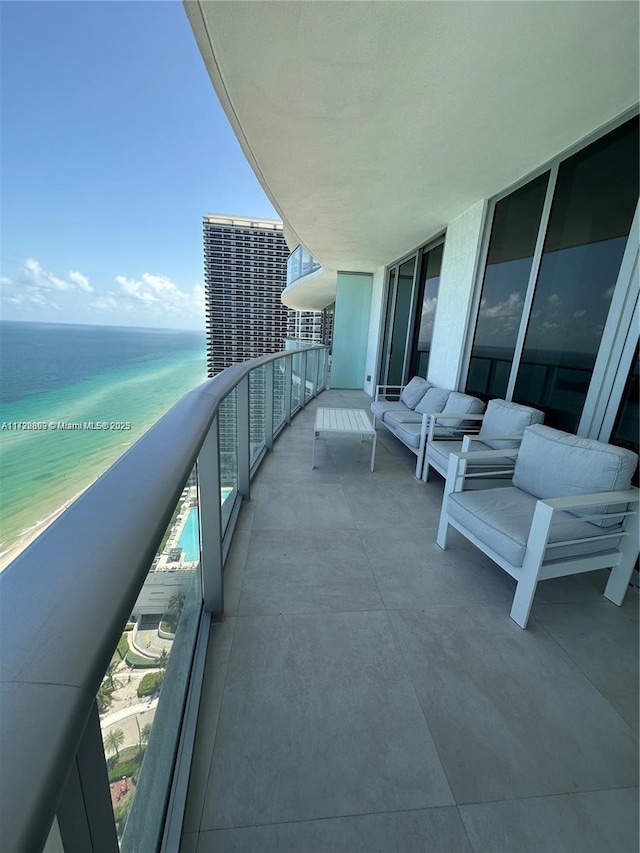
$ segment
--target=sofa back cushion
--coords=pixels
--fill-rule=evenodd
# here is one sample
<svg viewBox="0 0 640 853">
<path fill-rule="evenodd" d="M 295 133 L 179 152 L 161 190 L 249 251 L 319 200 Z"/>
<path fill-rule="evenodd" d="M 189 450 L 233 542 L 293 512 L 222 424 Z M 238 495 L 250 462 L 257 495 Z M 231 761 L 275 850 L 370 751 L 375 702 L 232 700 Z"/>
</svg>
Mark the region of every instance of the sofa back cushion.
<svg viewBox="0 0 640 853">
<path fill-rule="evenodd" d="M 568 497 L 628 489 L 638 461 L 637 455 L 631 451 L 591 439 L 583 438 L 541 425 L 537 424 L 525 429 L 517 459 L 513 479 L 513 485 L 538 498 Z M 620 512 L 625 506 L 620 504 L 609 507 L 601 506 L 591 508 L 575 515 Z M 613 517 L 593 523 L 605 527 L 619 523 L 621 519 Z"/>
<path fill-rule="evenodd" d="M 426 392 L 433 386 L 424 379 L 416 376 L 412 378 L 402 391 L 400 397 L 400 401 L 404 403 L 409 409 L 414 409 L 423 397 Z"/>
<path fill-rule="evenodd" d="M 544 417 L 543 412 L 533 408 L 499 399 L 493 399 L 488 403 L 485 415 L 481 425 L 479 437 L 492 449 L 505 449 L 519 447 L 519 442 L 515 440 L 482 439 L 482 435 L 522 435 L 526 427 L 536 423 L 543 423 Z"/>
<path fill-rule="evenodd" d="M 421 414 L 438 413 L 442 411 L 446 403 L 451 392 L 448 390 L 432 386 L 425 394 L 415 408 L 415 411 Z"/>
<path fill-rule="evenodd" d="M 485 407 L 484 402 L 472 396 L 453 391 L 449 395 L 445 407 L 440 411 L 444 414 L 453 413 L 462 415 L 471 414 L 483 414 Z M 452 429 L 464 426 L 478 426 L 478 421 L 471 420 L 467 423 L 464 417 L 457 419 L 448 419 L 442 423 L 442 427 Z"/>
</svg>

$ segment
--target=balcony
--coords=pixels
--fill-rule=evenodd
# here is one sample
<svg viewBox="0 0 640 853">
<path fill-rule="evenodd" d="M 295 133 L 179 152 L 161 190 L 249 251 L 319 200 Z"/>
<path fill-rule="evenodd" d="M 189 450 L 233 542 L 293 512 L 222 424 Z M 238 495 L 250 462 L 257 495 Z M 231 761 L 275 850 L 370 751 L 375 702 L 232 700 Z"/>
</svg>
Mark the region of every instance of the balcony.
<svg viewBox="0 0 640 853">
<path fill-rule="evenodd" d="M 416 458 L 384 431 L 379 434 L 375 473 L 369 471 L 370 443 L 339 437 L 318 441 L 315 470 L 310 469 L 314 410 L 318 405 L 369 407 L 363 391 L 320 391 L 324 350 L 315 348 L 232 367 L 222 396 L 221 375 L 189 396 L 141 442 L 148 464 L 130 451 L 119 464 L 124 511 L 102 504 L 102 513 L 68 514 L 74 523 L 94 524 L 91 537 L 70 545 L 60 523 L 30 549 L 49 547 L 45 577 L 62 565 L 67 608 L 31 582 L 16 605 L 19 615 L 8 614 L 6 588 L 3 592 L 3 633 L 11 628 L 30 654 L 3 654 L 5 669 L 16 666 L 15 683 L 29 682 L 36 700 L 11 734 L 19 749 L 3 741 L 3 827 L 25 832 L 24 817 L 57 813 L 64 851 L 116 850 L 116 840 L 83 847 L 67 809 L 75 796 L 63 789 L 61 770 L 77 748 L 73 770 L 84 783 L 92 775 L 104 801 L 105 774 L 86 770 L 92 716 L 83 732 L 91 689 L 94 694 L 137 592 L 136 567 L 157 548 L 198 452 L 202 588 L 196 582 L 184 607 L 159 700 L 154 727 L 122 843 L 122 850 L 240 851 L 445 851 L 637 850 L 638 596 L 631 589 L 621 610 L 602 598 L 606 571 L 542 583 L 527 631 L 521 631 L 508 617 L 514 581 L 453 532 L 446 553 L 434 544 L 443 482 L 420 483 L 411 476 Z M 147 517 L 159 516 L 139 543 L 129 537 L 128 516 L 144 497 Z M 86 783 L 84 806 L 89 834 L 102 824 L 93 812 Z M 115 631 L 102 633 L 101 622 L 114 607 L 121 616 Z M 219 447 L 211 446 L 210 411 L 218 420 Z M 47 635 L 35 619 L 46 599 Z M 60 672 L 45 669 L 46 655 L 60 659 Z M 86 558 L 80 567 L 69 556 L 71 546 Z M 78 631 L 86 640 L 81 650 L 69 640 Z M 6 722 L 17 719 L 12 693 Z M 63 617 L 62 643 L 52 627 Z M 119 525 L 94 533 L 117 516 Z M 206 436 L 200 448 L 190 431 Z M 216 567 L 226 550 L 223 577 Z M 276 442 L 260 442 L 280 429 Z"/>
<path fill-rule="evenodd" d="M 631 590 L 621 611 L 601 597 L 606 572 L 546 582 L 540 587 L 529 629 L 521 632 L 508 617 L 514 582 L 459 536 L 445 554 L 434 545 L 443 481 L 420 485 L 412 476 L 415 458 L 384 431 L 380 432 L 375 473 L 369 473 L 369 447 L 345 438 L 319 442 L 316 471 L 309 466 L 315 406 L 368 407 L 364 393 L 331 390 L 309 404 L 275 445 L 254 481 L 251 500 L 243 507 L 225 571 L 225 620 L 211 628 L 182 841 L 181 853 L 210 851 L 421 850 L 451 851 L 634 850 L 637 844 L 637 748 L 638 598 Z"/>
</svg>

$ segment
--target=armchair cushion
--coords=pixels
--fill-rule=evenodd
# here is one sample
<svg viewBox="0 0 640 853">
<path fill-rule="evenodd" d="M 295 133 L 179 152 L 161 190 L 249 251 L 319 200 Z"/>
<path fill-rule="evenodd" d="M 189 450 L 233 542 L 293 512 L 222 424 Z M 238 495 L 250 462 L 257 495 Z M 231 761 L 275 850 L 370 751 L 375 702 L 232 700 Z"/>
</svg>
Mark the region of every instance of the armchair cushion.
<svg viewBox="0 0 640 853">
<path fill-rule="evenodd" d="M 537 501 L 535 497 L 517 488 L 512 486 L 476 491 L 467 491 L 450 494 L 448 498 L 448 510 L 450 517 L 462 524 L 470 533 L 514 566 L 522 566 L 531 525 Z M 552 526 L 549 542 L 571 539 L 583 539 L 593 535 L 593 526 L 578 520 L 572 513 L 558 512 L 556 516 L 557 523 Z M 619 537 L 598 542 L 591 541 L 560 546 L 552 550 L 553 559 L 561 559 L 572 556 L 612 550 L 618 545 Z"/>
<path fill-rule="evenodd" d="M 451 452 L 458 452 L 462 451 L 463 440 L 435 440 L 428 442 L 427 448 L 427 458 L 434 466 L 438 470 L 446 476 L 449 457 Z M 474 440 L 470 443 L 469 452 L 488 450 L 493 449 L 483 442 Z"/>
<path fill-rule="evenodd" d="M 415 423 L 409 423 L 411 422 L 399 424 L 395 429 L 395 433 L 408 447 L 415 448 L 420 448 L 421 422 Z"/>
<path fill-rule="evenodd" d="M 536 423 L 542 423 L 545 415 L 537 409 L 499 399 L 494 399 L 489 402 L 480 428 L 479 437 L 483 435 L 522 435 L 526 427 Z M 518 447 L 518 440 L 498 440 L 490 437 L 485 443 L 492 449 L 505 449 Z"/>
<path fill-rule="evenodd" d="M 440 410 L 443 414 L 448 413 L 463 414 L 481 414 L 485 411 L 485 406 L 484 402 L 472 396 L 453 391 L 449 395 L 444 407 Z M 444 426 L 451 429 L 459 428 L 465 425 L 466 427 L 464 416 L 456 420 L 447 420 Z M 477 422 L 471 421 L 470 426 L 477 426 Z"/>
<path fill-rule="evenodd" d="M 453 393 L 448 390 L 432 386 L 426 392 L 415 408 L 415 411 L 421 414 L 439 413 L 443 410 L 451 393 Z"/>
<path fill-rule="evenodd" d="M 568 497 L 628 489 L 637 464 L 637 456 L 631 451 L 594 440 L 582 438 L 535 423 L 525 430 L 516 463 L 513 479 L 514 486 L 538 498 Z M 593 507 L 589 514 L 610 513 L 624 509 L 624 505 L 615 505 L 607 507 Z M 593 523 L 604 527 L 618 524 L 620 519 L 613 516 Z"/>
<path fill-rule="evenodd" d="M 416 376 L 412 378 L 402 391 L 400 397 L 400 401 L 404 403 L 409 409 L 414 409 L 421 400 L 426 392 L 433 386 L 425 379 Z"/>
</svg>

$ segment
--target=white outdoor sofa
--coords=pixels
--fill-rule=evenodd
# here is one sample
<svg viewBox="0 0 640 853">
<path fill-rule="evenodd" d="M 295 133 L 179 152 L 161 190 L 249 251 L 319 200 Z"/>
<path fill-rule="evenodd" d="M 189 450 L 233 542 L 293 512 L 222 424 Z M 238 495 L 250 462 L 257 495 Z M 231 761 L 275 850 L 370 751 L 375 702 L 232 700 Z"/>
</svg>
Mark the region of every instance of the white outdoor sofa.
<svg viewBox="0 0 640 853">
<path fill-rule="evenodd" d="M 515 449 L 520 445 L 525 428 L 535 423 L 544 423 L 544 413 L 536 409 L 500 399 L 492 399 L 488 404 L 477 435 L 466 435 L 461 438 L 450 437 L 435 439 L 428 433 L 422 479 L 428 481 L 430 468 L 435 468 L 445 479 L 447 475 L 449 457 L 452 452 L 470 452 L 505 449 Z M 515 463 L 512 457 L 505 459 L 505 472 L 512 472 Z M 487 462 L 493 469 L 499 464 L 495 458 Z"/>
<path fill-rule="evenodd" d="M 405 386 L 377 386 L 374 400 L 370 403 L 374 429 L 380 423 L 413 452 L 417 457 L 415 476 L 421 480 L 427 441 L 439 437 L 452 439 L 459 438 L 468 433 L 478 433 L 486 404 L 474 397 L 434 386 L 425 379 L 415 377 Z"/>
<path fill-rule="evenodd" d="M 619 606 L 623 601 L 639 551 L 638 489 L 629 486 L 638 462 L 637 455 L 628 450 L 589 439 L 585 439 L 537 424 L 526 428 L 519 449 L 482 451 L 475 453 L 451 453 L 437 538 L 439 547 L 446 549 L 448 528 L 452 526 L 517 580 L 517 585 L 510 616 L 522 628 L 526 627 L 538 581 L 604 568 L 612 568 L 604 596 Z M 506 455 L 516 458 L 512 485 L 480 490 L 465 490 L 469 473 L 477 462 L 483 464 Z"/>
</svg>

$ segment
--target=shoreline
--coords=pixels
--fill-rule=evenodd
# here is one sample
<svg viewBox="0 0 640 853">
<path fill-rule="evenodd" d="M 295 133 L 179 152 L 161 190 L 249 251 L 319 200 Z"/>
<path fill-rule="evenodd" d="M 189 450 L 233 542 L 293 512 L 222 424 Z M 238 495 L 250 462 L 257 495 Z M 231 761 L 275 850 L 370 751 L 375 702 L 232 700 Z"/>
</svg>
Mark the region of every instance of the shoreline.
<svg viewBox="0 0 640 853">
<path fill-rule="evenodd" d="M 0 552 L 0 573 L 21 553 L 34 541 L 82 495 L 89 487 L 88 485 L 71 498 L 66 501 L 58 508 L 43 519 L 37 522 L 15 538 L 4 551 Z"/>
</svg>

